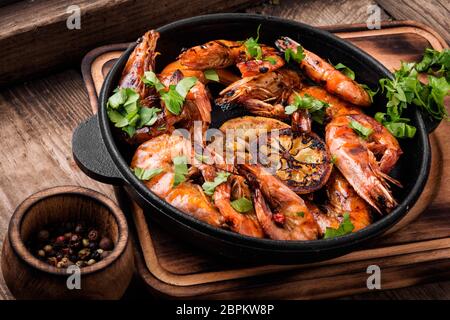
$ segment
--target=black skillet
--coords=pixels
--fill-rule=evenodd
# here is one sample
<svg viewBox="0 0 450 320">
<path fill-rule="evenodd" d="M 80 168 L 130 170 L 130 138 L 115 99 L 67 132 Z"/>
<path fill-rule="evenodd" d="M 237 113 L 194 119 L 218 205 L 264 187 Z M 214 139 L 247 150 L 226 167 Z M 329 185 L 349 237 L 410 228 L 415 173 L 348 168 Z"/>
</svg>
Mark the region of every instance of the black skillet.
<svg viewBox="0 0 450 320">
<path fill-rule="evenodd" d="M 180 240 L 195 244 L 199 249 L 230 258 L 261 263 L 300 263 L 323 260 L 345 254 L 393 227 L 413 206 L 423 189 L 428 176 L 431 156 L 428 135 L 438 124 L 428 120 L 426 125 L 420 112 L 416 108 L 410 107 L 407 115 L 417 129 L 414 139 L 400 141 L 404 152 L 392 175 L 403 183 L 403 188 L 393 190 L 399 205 L 394 211 L 378 220 L 363 230 L 337 238 L 311 241 L 280 241 L 252 238 L 210 226 L 176 209 L 150 192 L 135 176 L 129 168 L 130 155 L 116 143 L 106 111 L 106 101 L 116 87 L 123 68 L 135 44 L 126 50 L 115 64 L 107 76 L 101 90 L 99 100 L 100 112 L 80 125 L 74 132 L 72 144 L 74 157 L 77 163 L 86 174 L 96 180 L 110 184 L 123 186 L 128 194 L 146 211 L 150 218 L 156 221 Z M 157 58 L 157 67 L 161 67 L 174 60 L 182 48 L 186 48 L 215 39 L 230 39 L 241 40 L 255 35 L 257 27 L 261 23 L 261 33 L 260 42 L 271 45 L 279 36 L 288 36 L 299 42 L 306 48 L 329 60 L 334 64 L 341 62 L 355 71 L 358 81 L 375 89 L 381 77 L 391 77 L 391 73 L 380 63 L 353 45 L 329 33 L 301 23 L 272 17 L 246 14 L 214 14 L 185 19 L 164 26 L 158 29 L 161 35 L 157 50 L 163 54 Z M 232 111 L 222 112 L 216 108 L 213 113 L 214 126 L 218 126 L 225 121 L 238 115 Z M 367 112 L 372 115 L 377 111 L 381 111 L 386 102 L 379 94 L 372 108 Z"/>
</svg>

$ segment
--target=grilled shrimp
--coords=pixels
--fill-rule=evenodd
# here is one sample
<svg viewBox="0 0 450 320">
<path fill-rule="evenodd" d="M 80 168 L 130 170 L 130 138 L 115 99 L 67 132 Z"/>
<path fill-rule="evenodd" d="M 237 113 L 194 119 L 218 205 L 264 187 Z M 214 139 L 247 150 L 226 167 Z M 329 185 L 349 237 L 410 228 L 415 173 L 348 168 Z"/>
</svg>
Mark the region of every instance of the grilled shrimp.
<svg viewBox="0 0 450 320">
<path fill-rule="evenodd" d="M 226 225 L 233 231 L 244 235 L 261 238 L 264 237 L 264 233 L 257 219 L 253 209 L 245 213 L 241 213 L 235 210 L 231 205 L 231 201 L 244 197 L 251 201 L 251 192 L 243 177 L 237 175 L 233 175 L 228 178 L 228 181 L 221 184 L 216 187 L 213 196 L 215 206 L 219 211 L 223 217 Z M 213 181 L 216 175 L 217 170 L 212 166 L 203 164 L 199 167 L 206 181 Z"/>
<path fill-rule="evenodd" d="M 191 69 L 181 64 L 180 60 L 177 60 L 167 65 L 164 69 L 163 69 L 159 75 L 160 80 L 164 83 L 168 81 L 177 70 L 181 72 L 184 77 L 195 77 L 204 84 L 206 84 L 210 81 L 206 78 L 203 70 L 197 70 Z M 225 69 L 214 69 L 214 70 L 218 77 L 221 84 L 225 85 L 229 85 L 234 82 L 239 80 L 240 78 L 232 72 Z"/>
<path fill-rule="evenodd" d="M 180 135 L 172 135 L 164 134 L 147 141 L 139 146 L 133 157 L 131 165 L 132 169 L 139 168 L 147 170 L 154 169 L 162 169 L 161 173 L 144 182 L 147 187 L 159 197 L 180 210 L 198 219 L 218 227 L 223 226 L 223 218 L 211 202 L 209 198 L 205 195 L 201 187 L 188 181 L 181 183 L 174 187 L 174 172 L 172 159 L 179 156 L 186 156 L 189 160 L 192 153 L 192 147 L 191 142 Z M 190 167 L 188 177 L 196 173 L 197 168 Z"/>
<path fill-rule="evenodd" d="M 348 213 L 351 221 L 354 227 L 353 232 L 360 230 L 371 224 L 371 217 L 370 208 L 366 202 L 357 194 L 353 188 L 339 171 L 334 170 L 330 178 L 327 183 L 326 189 L 328 197 L 328 202 L 326 206 L 325 205 L 328 216 L 335 217 L 339 217 L 339 221 L 344 213 Z M 330 226 L 334 228 L 336 227 Z"/>
<path fill-rule="evenodd" d="M 318 226 L 303 199 L 294 192 L 276 177 L 272 175 L 260 165 L 251 165 L 246 164 L 240 165 L 240 169 L 249 182 L 254 186 L 254 206 L 257 218 L 266 234 L 271 238 L 277 240 L 312 240 L 317 239 L 320 231 Z"/>
<path fill-rule="evenodd" d="M 223 40 L 214 40 L 201 45 L 190 48 L 179 55 L 179 59 L 182 65 L 194 70 L 217 69 L 221 69 L 229 67 L 236 64 L 240 71 L 243 77 L 253 76 L 262 73 L 266 73 L 278 69 L 283 66 L 285 62 L 275 49 L 264 45 L 260 45 L 262 53 L 261 59 L 255 60 L 247 53 L 245 46 L 242 42 Z"/>
<path fill-rule="evenodd" d="M 293 89 L 300 86 L 300 77 L 296 72 L 288 69 L 282 69 L 262 75 L 254 77 L 247 77 L 235 82 L 220 92 L 220 96 L 215 103 L 223 108 L 231 104 L 240 104 L 247 108 L 251 113 L 253 109 L 263 110 L 272 105 L 268 102 L 276 103 L 284 115 L 284 109 L 281 105 L 290 95 Z M 262 111 L 257 115 L 266 116 L 270 116 L 270 114 L 266 114 Z"/>
<path fill-rule="evenodd" d="M 371 105 L 372 101 L 369 95 L 359 84 L 342 73 L 333 66 L 315 54 L 305 49 L 303 49 L 305 56 L 300 63 L 300 66 L 307 76 L 317 83 L 324 84 L 325 89 L 329 92 L 335 94 L 344 100 L 356 105 L 363 107 L 367 107 Z M 276 46 L 282 51 L 290 49 L 296 52 L 300 44 L 288 37 L 283 37 L 276 41 Z"/>
<path fill-rule="evenodd" d="M 119 82 L 119 87 L 124 88 L 133 88 L 140 96 L 140 103 L 144 106 L 151 107 L 159 100 L 154 89 L 151 89 L 142 82 L 142 77 L 144 76 L 144 72 L 154 70 L 155 64 L 155 57 L 157 56 L 156 47 L 157 41 L 159 38 L 159 33 L 153 30 L 151 30 L 144 34 L 130 56 L 126 64 Z"/>
<path fill-rule="evenodd" d="M 327 116 L 332 119 L 342 116 L 347 116 L 354 119 L 373 131 L 366 141 L 362 141 L 366 144 L 367 148 L 379 158 L 378 165 L 381 172 L 388 174 L 395 165 L 402 153 L 403 153 L 397 140 L 387 129 L 371 117 L 364 114 L 359 108 L 349 104 L 330 94 L 320 87 L 306 87 L 301 90 L 300 94 L 308 94 L 316 98 L 329 104 L 329 106 L 326 110 Z"/>
<path fill-rule="evenodd" d="M 379 140 L 384 138 L 383 131 L 387 130 L 380 124 L 373 119 L 361 113 L 357 115 L 340 116 L 332 120 L 326 127 L 326 141 L 332 155 L 336 157 L 336 166 L 360 196 L 379 212 L 385 211 L 390 212 L 397 204 L 388 186 L 387 181 L 398 184 L 396 181 L 381 170 L 382 166 L 378 162 L 373 151 L 380 152 L 383 146 Z M 374 138 L 370 135 L 367 141 L 358 135 L 350 126 L 353 120 L 374 131 Z M 391 154 L 387 154 L 388 161 L 383 164 L 386 171 L 393 163 Z M 397 154 L 401 153 L 400 147 L 397 147 Z M 371 141 L 376 138 L 379 141 Z M 385 137 L 390 138 L 390 134 Z"/>
</svg>

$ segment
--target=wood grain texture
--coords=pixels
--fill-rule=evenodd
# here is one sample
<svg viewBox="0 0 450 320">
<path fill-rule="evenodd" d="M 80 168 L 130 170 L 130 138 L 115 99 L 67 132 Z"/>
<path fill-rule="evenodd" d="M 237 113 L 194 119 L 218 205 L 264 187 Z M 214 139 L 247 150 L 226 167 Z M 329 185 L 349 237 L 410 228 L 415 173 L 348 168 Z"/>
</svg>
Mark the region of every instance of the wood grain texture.
<svg viewBox="0 0 450 320">
<path fill-rule="evenodd" d="M 369 17 L 367 11 L 369 6 L 376 3 L 371 0 L 356 0 L 352 1 L 344 0 L 324 0 L 320 1 L 312 0 L 280 0 L 278 5 L 271 2 L 267 2 L 259 6 L 253 7 L 246 10 L 248 12 L 277 16 L 298 21 L 316 26 L 355 23 L 365 23 Z M 381 9 L 381 21 L 389 20 L 390 17 Z"/>
<path fill-rule="evenodd" d="M 133 41 L 150 28 L 160 26 L 166 23 L 187 17 L 202 14 L 236 10 L 255 2 L 247 0 L 230 0 L 226 1 L 212 0 L 207 2 L 200 0 L 190 0 L 188 5 L 182 0 L 163 1 L 155 0 L 77 0 L 73 1 L 63 0 L 40 0 L 36 1 L 22 1 L 0 8 L 0 48 L 2 48 L 2 58 L 0 62 L 0 86 L 44 71 L 48 72 L 59 66 L 78 63 L 82 56 L 91 49 L 99 45 L 114 42 Z M 66 21 L 72 12 L 65 12 L 70 5 L 76 5 L 80 8 L 81 18 L 80 29 L 69 30 L 66 25 Z"/>
<path fill-rule="evenodd" d="M 450 44 L 450 1 L 446 0 L 376 0 L 377 3 L 390 15 L 397 20 L 408 19 L 419 21 L 436 29 L 444 38 Z"/>
<path fill-rule="evenodd" d="M 344 274 L 356 275 L 348 270 L 356 270 L 372 263 L 383 263 L 383 271 L 392 275 L 384 284 L 385 288 L 410 285 L 412 281 L 417 282 L 430 280 L 428 276 L 420 271 L 425 261 L 431 265 L 450 258 L 450 225 L 444 223 L 447 212 L 428 212 L 418 221 L 399 231 L 383 237 L 367 245 L 364 249 L 339 258 L 320 263 L 298 266 L 255 266 L 228 261 L 202 253 L 180 241 L 174 241 L 173 237 L 150 221 L 146 221 L 141 208 L 134 204 L 133 214 L 144 261 L 138 267 L 139 272 L 148 284 L 160 294 L 175 297 L 201 297 L 222 296 L 224 290 L 236 291 L 253 285 L 251 278 L 258 276 L 254 283 L 263 288 L 270 288 L 273 281 L 281 287 L 285 280 L 282 276 L 285 272 L 308 274 L 316 280 L 310 284 L 310 291 L 289 291 L 286 297 L 281 291 L 279 297 L 311 298 L 324 297 L 332 297 L 351 293 L 369 291 L 361 286 L 364 281 L 362 274 L 352 285 L 348 283 L 344 292 L 340 289 L 329 288 L 324 292 L 316 289 L 330 284 L 328 277 Z M 441 39 L 435 38 L 433 34 L 414 23 L 410 25 L 404 24 L 384 25 L 382 30 L 368 31 L 363 28 L 356 28 L 356 32 L 341 27 L 338 34 L 356 44 L 379 60 L 391 69 L 398 67 L 400 60 L 417 61 L 421 56 L 425 47 L 431 45 L 440 51 L 446 43 Z M 118 56 L 121 45 L 111 45 L 99 48 L 84 59 L 82 67 L 88 90 L 92 95 L 97 92 L 111 64 Z M 443 172 L 441 156 L 442 152 L 439 141 L 444 140 L 447 133 L 441 129 L 431 136 L 433 158 L 430 178 L 421 197 L 405 219 L 410 222 L 416 218 L 435 196 L 440 185 Z M 401 278 L 400 265 L 409 270 L 408 277 Z M 307 278 L 299 277 L 297 287 L 303 287 Z M 434 275 L 445 275 L 445 268 L 435 270 Z M 259 294 L 258 298 L 272 298 L 272 295 Z M 92 107 L 96 111 L 96 102 Z M 319 273 L 310 272 L 319 269 Z M 268 289 L 263 292 L 273 292 Z"/>
<path fill-rule="evenodd" d="M 72 133 L 76 126 L 91 114 L 88 98 L 80 74 L 72 69 L 39 80 L 22 84 L 0 91 L 0 147 L 2 151 L 0 157 L 0 170 L 3 174 L 0 183 L 0 244 L 2 244 L 8 226 L 9 220 L 16 206 L 31 194 L 46 188 L 62 185 L 78 185 L 88 187 L 101 192 L 114 199 L 113 188 L 90 179 L 80 170 L 72 159 L 71 142 Z M 0 298 L 12 298 L 1 277 L 0 276 Z"/>
</svg>

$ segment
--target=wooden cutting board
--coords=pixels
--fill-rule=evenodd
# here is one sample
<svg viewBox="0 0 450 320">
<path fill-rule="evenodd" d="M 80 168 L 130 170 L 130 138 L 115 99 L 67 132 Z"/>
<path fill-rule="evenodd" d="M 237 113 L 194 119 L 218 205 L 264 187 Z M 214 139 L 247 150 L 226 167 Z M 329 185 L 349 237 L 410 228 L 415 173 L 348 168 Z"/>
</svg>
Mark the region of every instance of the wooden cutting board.
<svg viewBox="0 0 450 320">
<path fill-rule="evenodd" d="M 152 293 L 168 297 L 211 298 L 298 298 L 302 299 L 325 298 L 368 292 L 366 282 L 368 275 L 366 270 L 369 265 L 378 265 L 381 269 L 381 286 L 383 290 L 404 287 L 428 281 L 450 278 L 450 187 L 443 183 L 449 175 L 450 167 L 444 165 L 445 156 L 450 153 L 450 146 L 448 139 L 450 128 L 449 124 L 442 124 L 430 137 L 432 148 L 432 162 L 430 175 L 422 195 L 406 217 L 390 232 L 368 244 L 364 248 L 338 258 L 315 264 L 282 266 L 278 265 L 244 265 L 205 254 L 168 234 L 151 221 L 151 212 L 144 213 L 141 208 L 127 199 L 124 192 L 118 192 L 118 197 L 125 209 L 131 211 L 138 244 L 135 254 L 138 274 Z M 324 28 L 343 38 L 347 39 L 376 58 L 392 70 L 398 67 L 401 61 L 418 61 L 427 46 L 440 50 L 448 46 L 434 30 L 415 22 L 402 21 L 383 23 L 381 30 L 367 30 L 365 25 L 332 26 Z M 87 54 L 82 63 L 82 71 L 94 113 L 98 110 L 97 97 L 105 76 L 117 58 L 130 45 L 125 43 L 100 47 Z M 444 192 L 447 196 L 436 206 L 433 201 L 437 194 Z"/>
</svg>

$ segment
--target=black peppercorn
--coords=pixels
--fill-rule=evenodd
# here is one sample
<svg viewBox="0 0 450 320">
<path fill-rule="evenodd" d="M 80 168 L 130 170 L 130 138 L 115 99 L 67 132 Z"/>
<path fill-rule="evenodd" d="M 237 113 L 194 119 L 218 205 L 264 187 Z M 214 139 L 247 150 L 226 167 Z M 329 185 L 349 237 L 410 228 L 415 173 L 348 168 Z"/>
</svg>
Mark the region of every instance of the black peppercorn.
<svg viewBox="0 0 450 320">
<path fill-rule="evenodd" d="M 90 248 L 88 249 L 95 250 L 98 248 L 98 244 L 95 242 L 90 242 L 88 246 Z"/>
<path fill-rule="evenodd" d="M 101 254 L 99 252 L 95 251 L 91 253 L 90 258 L 95 260 L 98 261 L 101 259 Z"/>
<path fill-rule="evenodd" d="M 41 230 L 40 232 L 39 230 L 38 237 L 37 235 L 38 240 L 43 242 L 44 241 L 48 240 L 49 236 L 49 232 L 46 230 Z"/>
</svg>

